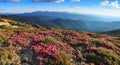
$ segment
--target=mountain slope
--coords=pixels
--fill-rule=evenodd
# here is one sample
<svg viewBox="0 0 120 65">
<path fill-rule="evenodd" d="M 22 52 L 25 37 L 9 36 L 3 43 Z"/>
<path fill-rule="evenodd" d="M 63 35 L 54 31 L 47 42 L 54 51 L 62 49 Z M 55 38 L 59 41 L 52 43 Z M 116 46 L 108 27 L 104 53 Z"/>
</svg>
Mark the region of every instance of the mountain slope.
<svg viewBox="0 0 120 65">
<path fill-rule="evenodd" d="M 120 29 L 120 21 L 116 21 L 108 22 L 99 22 L 95 21 L 91 21 L 89 22 L 85 23 L 87 22 L 84 23 L 88 26 L 88 30 L 92 32 L 104 32 L 114 30 Z"/>
<path fill-rule="evenodd" d="M 45 27 L 37 28 L 27 24 L 21 23 L 17 23 L 19 22 L 15 21 L 11 23 L 7 21 L 6 22 L 10 24 L 12 26 L 5 26 L 7 25 L 1 26 L 0 27 L 0 65 L 50 65 L 48 64 L 53 65 L 120 65 L 120 38 L 103 35 L 101 35 L 93 33 L 77 32 L 73 30 L 64 30 L 57 28 L 43 28 Z M 14 26 L 12 25 L 17 26 L 17 28 L 11 27 Z M 7 19 L 7 18 L 5 19 L 10 20 L 12 19 Z M 6 21 L 1 21 L 1 22 L 5 22 Z"/>
<path fill-rule="evenodd" d="M 113 36 L 120 37 L 120 28 L 119 30 L 115 30 L 104 32 L 101 33 L 104 34 L 105 34 Z"/>
<path fill-rule="evenodd" d="M 47 17 L 42 17 L 44 16 L 39 17 L 31 16 L 30 17 L 24 16 L 7 16 L 7 17 L 15 20 L 23 23 L 27 23 L 33 25 L 41 26 L 48 27 L 59 27 L 65 29 L 72 29 L 82 31 L 87 31 L 87 27 L 85 23 L 81 21 L 74 20 L 68 19 L 64 19 L 58 18 L 54 19 Z"/>
</svg>

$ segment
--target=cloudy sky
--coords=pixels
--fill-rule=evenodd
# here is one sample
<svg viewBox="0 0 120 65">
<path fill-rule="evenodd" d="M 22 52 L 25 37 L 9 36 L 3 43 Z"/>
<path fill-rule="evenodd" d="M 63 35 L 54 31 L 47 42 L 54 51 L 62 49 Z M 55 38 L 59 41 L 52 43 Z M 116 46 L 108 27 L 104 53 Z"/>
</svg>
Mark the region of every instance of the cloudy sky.
<svg viewBox="0 0 120 65">
<path fill-rule="evenodd" d="M 52 11 L 67 12 L 75 13 L 84 14 L 90 14 L 101 15 L 114 16 L 118 16 L 116 17 L 120 16 L 120 0 L 0 0 L 0 13 L 24 13 L 28 12 L 41 11 Z"/>
</svg>

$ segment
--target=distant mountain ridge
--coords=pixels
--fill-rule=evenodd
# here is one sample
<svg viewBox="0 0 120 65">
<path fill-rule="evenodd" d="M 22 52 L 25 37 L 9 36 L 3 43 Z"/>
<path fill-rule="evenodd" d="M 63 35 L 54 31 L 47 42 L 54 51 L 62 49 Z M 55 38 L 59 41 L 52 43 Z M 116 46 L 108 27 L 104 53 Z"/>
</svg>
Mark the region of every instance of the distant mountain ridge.
<svg viewBox="0 0 120 65">
<path fill-rule="evenodd" d="M 113 30 L 120 29 L 120 19 L 116 17 L 117 18 L 113 17 L 107 16 L 91 15 L 79 14 L 74 13 L 60 12 L 54 12 L 42 11 L 39 11 L 30 13 L 18 14 L 21 16 L 35 16 L 41 18 L 41 16 L 45 16 L 50 18 L 57 19 L 55 18 L 68 19 L 75 20 L 84 22 L 86 25 L 87 30 L 85 31 L 92 32 L 103 32 Z"/>
<path fill-rule="evenodd" d="M 75 13 L 61 12 L 57 12 L 41 11 L 35 11 L 37 12 L 27 13 L 19 14 L 15 14 L 15 16 L 9 15 L 9 17 L 14 19 L 18 21 L 19 20 L 21 22 L 23 22 L 36 25 L 36 23 L 39 27 L 39 25 L 42 26 L 49 27 L 54 26 L 63 28 L 72 29 L 73 29 L 81 31 L 94 32 L 103 32 L 113 30 L 120 29 L 120 19 L 118 18 L 107 16 L 91 15 L 79 14 Z"/>
<path fill-rule="evenodd" d="M 63 12 L 58 12 L 44 11 L 34 11 L 36 12 L 27 13 L 19 14 L 17 15 L 26 16 L 38 16 L 36 17 L 42 16 L 46 16 L 54 18 L 60 18 L 67 19 L 80 20 L 93 21 L 97 21 L 95 20 L 100 21 L 110 22 L 113 21 L 119 21 L 120 20 L 119 17 L 103 16 L 99 15 L 82 14 L 75 13 Z"/>
<path fill-rule="evenodd" d="M 10 18 L 19 22 L 30 24 L 37 26 L 51 27 L 59 27 L 65 29 L 72 29 L 80 31 L 87 31 L 87 27 L 85 23 L 81 21 L 74 20 L 68 19 L 64 19 L 58 18 L 54 19 L 49 17 L 40 16 L 42 17 L 28 16 L 20 16 L 13 15 L 9 16 L 5 16 L 9 18 Z"/>
</svg>

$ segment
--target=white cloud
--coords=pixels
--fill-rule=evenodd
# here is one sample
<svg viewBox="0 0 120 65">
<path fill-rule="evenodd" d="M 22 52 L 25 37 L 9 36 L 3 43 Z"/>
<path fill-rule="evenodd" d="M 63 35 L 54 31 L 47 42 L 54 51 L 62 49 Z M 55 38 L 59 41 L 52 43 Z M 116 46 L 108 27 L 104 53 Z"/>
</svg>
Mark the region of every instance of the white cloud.
<svg viewBox="0 0 120 65">
<path fill-rule="evenodd" d="M 11 2 L 20 2 L 20 0 L 11 0 Z"/>
<path fill-rule="evenodd" d="M 120 5 L 117 0 L 112 2 L 111 2 L 107 0 L 104 1 L 100 3 L 102 6 L 111 6 L 116 8 L 120 8 Z"/>
<path fill-rule="evenodd" d="M 107 0 L 104 1 L 100 3 L 102 4 L 100 5 L 104 6 L 105 5 L 109 5 L 111 3 Z"/>
<path fill-rule="evenodd" d="M 33 2 L 58 2 L 56 3 L 64 2 L 64 0 L 33 0 Z"/>
<path fill-rule="evenodd" d="M 120 8 L 120 3 L 119 5 L 118 1 L 114 1 L 116 2 L 111 2 L 111 4 L 110 5 L 117 8 Z"/>
<path fill-rule="evenodd" d="M 26 8 L 22 8 L 20 12 L 19 10 L 21 9 L 18 8 L 8 10 L 10 11 L 6 10 L 2 11 L 4 10 L 0 10 L 0 13 L 4 13 L 6 12 L 10 13 L 8 12 L 15 13 L 25 13 L 37 11 L 50 11 L 53 12 L 51 11 L 57 12 L 55 11 L 60 12 L 68 12 L 73 13 L 84 14 L 88 14 L 99 15 L 112 16 L 116 17 L 120 17 L 120 10 L 116 9 L 112 10 L 111 9 L 97 8 L 92 9 L 94 8 L 80 7 L 80 6 L 66 7 L 68 8 L 59 6 L 53 7 L 51 8 L 50 6 L 49 8 L 42 6 L 44 7 L 34 7 L 36 8 L 32 7 L 32 9 L 30 8 L 26 10 Z M 14 10 L 14 11 L 13 12 L 13 10 Z"/>
<path fill-rule="evenodd" d="M 73 2 L 80 2 L 80 0 L 70 0 Z"/>
</svg>

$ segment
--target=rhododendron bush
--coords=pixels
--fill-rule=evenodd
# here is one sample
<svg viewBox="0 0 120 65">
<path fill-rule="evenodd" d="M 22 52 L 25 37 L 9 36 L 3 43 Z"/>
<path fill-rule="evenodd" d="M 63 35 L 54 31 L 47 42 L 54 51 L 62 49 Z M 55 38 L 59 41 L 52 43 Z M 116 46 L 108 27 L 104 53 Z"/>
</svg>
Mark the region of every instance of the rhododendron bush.
<svg viewBox="0 0 120 65">
<path fill-rule="evenodd" d="M 70 30 L 64 30 L 52 28 L 51 29 L 43 28 L 38 28 L 30 26 L 26 26 L 22 27 L 22 26 L 18 28 L 5 28 L 5 29 L 0 31 L 0 65 L 11 65 L 9 64 L 16 65 L 56 65 L 96 65 L 120 65 L 120 39 L 116 37 L 114 37 L 92 33 L 78 32 Z"/>
</svg>

